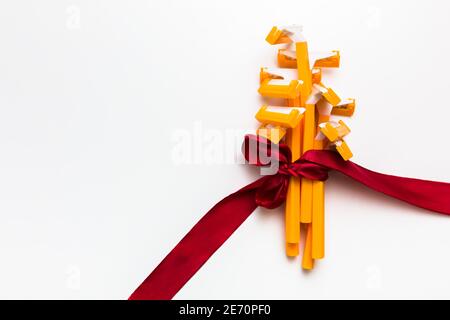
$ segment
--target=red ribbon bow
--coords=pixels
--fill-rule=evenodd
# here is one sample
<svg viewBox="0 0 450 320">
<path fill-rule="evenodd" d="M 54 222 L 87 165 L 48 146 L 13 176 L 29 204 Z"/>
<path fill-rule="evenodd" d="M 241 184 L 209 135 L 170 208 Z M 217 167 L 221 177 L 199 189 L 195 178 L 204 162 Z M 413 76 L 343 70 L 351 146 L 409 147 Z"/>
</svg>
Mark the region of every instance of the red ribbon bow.
<svg viewBox="0 0 450 320">
<path fill-rule="evenodd" d="M 268 155 L 272 161 L 278 161 L 279 167 L 276 174 L 271 176 L 265 176 L 223 199 L 218 203 L 203 217 L 198 222 L 161 262 L 128 299 L 135 300 L 160 300 L 171 299 L 246 219 L 259 205 L 268 208 L 275 208 L 279 206 L 285 201 L 288 187 L 289 176 L 299 176 L 314 180 L 327 180 L 329 170 L 335 170 L 361 183 L 374 190 L 421 208 L 440 213 L 450 215 L 450 184 L 438 182 L 400 177 L 378 173 L 364 168 L 350 161 L 345 161 L 336 153 L 332 151 L 318 151 L 314 150 L 306 152 L 301 159 L 291 163 L 291 150 L 285 145 L 276 146 L 264 138 L 248 135 L 245 139 L 243 147 L 244 156 L 249 163 L 258 166 L 265 166 L 260 155 Z"/>
<path fill-rule="evenodd" d="M 265 208 L 272 209 L 277 208 L 285 202 L 288 189 L 290 176 L 303 177 L 312 180 L 318 180 L 325 181 L 328 177 L 328 168 L 315 163 L 310 162 L 300 159 L 292 163 L 291 160 L 291 151 L 285 144 L 276 145 L 261 136 L 247 135 L 243 144 L 243 153 L 247 163 L 260 167 L 268 166 L 274 163 L 278 164 L 278 170 L 276 174 L 267 176 L 260 179 L 261 184 L 256 191 L 255 200 L 257 205 Z M 261 158 L 272 160 L 266 164 Z"/>
</svg>

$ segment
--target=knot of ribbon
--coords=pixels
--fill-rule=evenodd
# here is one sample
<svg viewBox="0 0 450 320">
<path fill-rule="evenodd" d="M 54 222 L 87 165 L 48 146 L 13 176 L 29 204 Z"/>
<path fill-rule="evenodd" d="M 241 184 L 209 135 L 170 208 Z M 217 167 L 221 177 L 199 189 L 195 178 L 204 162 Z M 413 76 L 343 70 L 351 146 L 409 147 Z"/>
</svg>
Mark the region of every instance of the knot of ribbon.
<svg viewBox="0 0 450 320">
<path fill-rule="evenodd" d="M 276 145 L 269 140 L 260 136 L 246 135 L 243 146 L 243 153 L 246 160 L 249 164 L 259 167 L 266 167 L 277 168 L 275 174 L 265 176 L 259 180 L 260 184 L 256 192 L 256 196 L 255 200 L 257 205 L 270 209 L 276 208 L 283 204 L 286 200 L 290 177 L 304 178 L 312 180 L 316 180 L 325 181 L 328 177 L 329 168 L 320 165 L 309 161 L 304 157 L 292 162 L 292 154 L 290 148 L 286 145 L 282 144 Z"/>
</svg>

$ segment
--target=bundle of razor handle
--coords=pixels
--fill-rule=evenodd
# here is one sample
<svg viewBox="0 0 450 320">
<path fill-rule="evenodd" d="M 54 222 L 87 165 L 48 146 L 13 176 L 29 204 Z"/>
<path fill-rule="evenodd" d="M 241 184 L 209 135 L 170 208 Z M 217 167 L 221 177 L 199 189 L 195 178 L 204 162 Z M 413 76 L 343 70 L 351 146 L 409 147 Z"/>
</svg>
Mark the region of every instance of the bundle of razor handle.
<svg viewBox="0 0 450 320">
<path fill-rule="evenodd" d="M 276 106 L 263 105 L 255 116 L 261 125 L 257 131 L 257 135 L 264 137 L 276 144 L 282 142 L 288 145 L 292 153 L 292 161 L 297 161 L 307 150 L 335 149 L 345 161 L 352 157 L 352 152 L 343 138 L 350 133 L 349 127 L 341 120 L 335 121 L 331 116 L 348 117 L 353 115 L 355 108 L 355 99 L 342 99 L 331 89 L 322 82 L 322 68 L 338 68 L 340 63 L 340 55 L 338 51 L 319 53 L 309 52 L 307 43 L 303 37 L 301 27 L 296 25 L 282 28 L 273 27 L 265 40 L 272 45 L 279 45 L 277 56 L 278 68 L 261 68 L 259 93 L 263 96 L 281 102 Z M 324 258 L 325 250 L 324 181 L 315 181 L 298 177 L 290 177 L 285 212 L 285 229 L 286 255 L 293 258 L 300 254 L 301 240 L 304 239 L 302 265 L 303 269 L 309 270 L 314 267 L 314 260 Z M 298 79 L 292 79 L 293 72 L 288 69 L 295 69 Z"/>
</svg>

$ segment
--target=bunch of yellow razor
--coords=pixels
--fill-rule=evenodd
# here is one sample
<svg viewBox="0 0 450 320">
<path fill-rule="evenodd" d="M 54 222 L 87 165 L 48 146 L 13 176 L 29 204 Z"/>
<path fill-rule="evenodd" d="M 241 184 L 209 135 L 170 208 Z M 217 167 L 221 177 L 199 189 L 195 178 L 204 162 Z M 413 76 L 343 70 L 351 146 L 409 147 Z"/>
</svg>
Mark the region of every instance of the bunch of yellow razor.
<svg viewBox="0 0 450 320">
<path fill-rule="evenodd" d="M 344 138 L 351 131 L 342 120 L 336 122 L 329 119 L 332 115 L 348 117 L 353 115 L 355 108 L 355 99 L 341 99 L 333 90 L 322 83 L 322 68 L 338 68 L 340 63 L 340 55 L 338 51 L 316 53 L 308 51 L 308 45 L 302 34 L 302 26 L 289 26 L 281 28 L 273 27 L 265 40 L 272 45 L 280 45 L 277 55 L 278 68 L 261 68 L 259 93 L 264 97 L 280 99 L 281 106 L 262 105 L 255 118 L 262 123 L 256 134 L 269 139 L 274 143 L 285 142 L 292 150 L 292 161 L 297 161 L 307 150 L 335 149 L 345 161 L 351 158 L 352 154 Z M 302 262 L 302 268 L 309 270 L 314 267 L 314 260 L 324 258 L 325 249 L 324 182 L 295 177 L 291 177 L 287 196 L 285 217 L 286 235 L 286 254 L 290 257 L 298 257 L 300 250 L 301 229 L 306 231 Z M 297 69 L 297 79 L 288 79 L 292 72 L 287 69 Z"/>
</svg>

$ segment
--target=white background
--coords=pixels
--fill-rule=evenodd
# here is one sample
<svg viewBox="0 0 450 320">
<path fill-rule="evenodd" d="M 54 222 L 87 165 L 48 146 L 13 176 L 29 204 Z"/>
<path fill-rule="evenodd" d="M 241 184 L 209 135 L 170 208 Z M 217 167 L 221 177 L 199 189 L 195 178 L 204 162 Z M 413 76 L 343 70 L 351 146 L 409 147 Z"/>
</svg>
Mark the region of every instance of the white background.
<svg viewBox="0 0 450 320">
<path fill-rule="evenodd" d="M 0 298 L 125 299 L 205 212 L 220 199 L 258 177 L 256 171 L 239 164 L 177 164 L 173 158 L 173 135 L 181 130 L 193 133 L 197 123 L 204 131 L 255 130 L 254 115 L 263 101 L 257 95 L 259 66 L 274 66 L 276 49 L 263 40 L 273 25 L 302 24 L 311 50 L 341 50 L 341 69 L 326 73 L 327 83 L 343 96 L 357 98 L 357 112 L 348 123 L 353 131 L 348 140 L 357 162 L 373 170 L 419 178 L 450 181 L 448 138 L 450 50 L 450 4 L 446 1 L 155 1 L 59 1 L 7 1 L 0 3 Z M 285 258 L 282 210 L 257 210 L 175 298 L 240 299 L 381 298 L 450 298 L 450 218 L 426 212 L 375 193 L 335 173 L 326 184 L 326 259 L 317 263 L 313 273 L 301 272 L 300 261 Z"/>
</svg>

